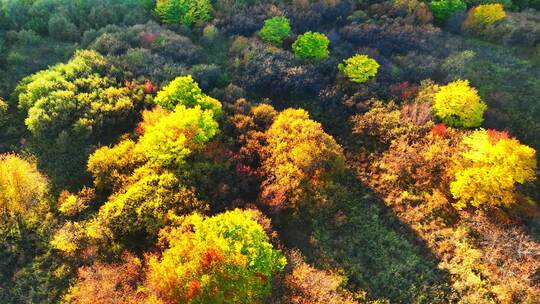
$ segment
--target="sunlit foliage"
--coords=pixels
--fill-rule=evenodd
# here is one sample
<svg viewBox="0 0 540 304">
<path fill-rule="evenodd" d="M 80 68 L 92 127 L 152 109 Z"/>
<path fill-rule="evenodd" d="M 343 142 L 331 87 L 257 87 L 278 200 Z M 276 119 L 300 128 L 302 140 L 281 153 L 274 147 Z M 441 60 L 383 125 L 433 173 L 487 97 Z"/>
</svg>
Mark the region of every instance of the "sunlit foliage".
<svg viewBox="0 0 540 304">
<path fill-rule="evenodd" d="M 442 120 L 445 124 L 456 127 L 464 127 L 466 128 L 477 127 L 481 125 L 483 121 L 483 117 L 484 113 L 487 108 L 486 104 L 482 101 L 476 89 L 470 86 L 468 80 L 458 80 L 441 87 L 439 91 L 435 94 L 433 108 L 434 114 Z"/>
<path fill-rule="evenodd" d="M 467 19 L 464 24 L 465 27 L 472 27 L 474 26 L 482 28 L 492 25 L 500 21 L 505 19 L 506 15 L 503 5 L 499 3 L 495 3 L 493 4 L 486 4 L 477 6 L 473 8 L 469 11 Z"/>
<path fill-rule="evenodd" d="M 175 24 L 181 24 L 189 26 L 197 22 L 201 22 L 209 20 L 211 18 L 212 8 L 212 3 L 208 0 L 157 0 L 155 10 L 156 14 L 160 17 L 161 21 L 165 23 Z"/>
<path fill-rule="evenodd" d="M 380 66 L 374 59 L 368 57 L 367 55 L 358 54 L 354 56 L 343 61 L 345 62 L 338 65 L 339 70 L 343 73 L 352 81 L 358 83 L 362 83 L 373 77 L 375 77 Z"/>
<path fill-rule="evenodd" d="M 112 126 L 118 120 L 128 120 L 137 108 L 137 102 L 129 88 L 118 86 L 118 81 L 108 73 L 114 72 L 114 68 L 104 57 L 93 51 L 79 51 L 68 63 L 57 65 L 28 77 L 21 82 L 17 89 L 19 100 L 19 108 L 28 113 L 25 123 L 30 131 L 36 136 L 43 137 L 54 137 L 63 132 L 76 136 L 87 137 L 107 126 Z"/>
<path fill-rule="evenodd" d="M 44 195 L 46 194 L 48 183 L 46 179 L 37 169 L 35 163 L 27 161 L 19 156 L 11 154 L 0 155 L 0 216 L 4 219 L 22 217 L 24 218 L 33 216 L 35 211 L 43 202 Z"/>
<path fill-rule="evenodd" d="M 468 205 L 476 207 L 510 206 L 516 202 L 515 186 L 519 184 L 524 184 L 534 180 L 536 175 L 536 153 L 534 149 L 521 143 L 516 139 L 512 138 L 506 133 L 493 130 L 478 130 L 463 139 L 463 143 L 466 147 L 466 151 L 461 154 L 457 161 L 454 179 L 450 185 L 452 195 L 458 200 L 454 206 L 460 210 Z"/>
<path fill-rule="evenodd" d="M 198 107 L 187 109 L 181 105 L 176 108 L 174 112 L 163 118 L 153 126 L 147 129 L 142 137 L 141 137 L 137 147 L 149 160 L 161 166 L 181 165 L 187 155 L 191 154 L 192 150 L 202 146 L 215 136 L 218 130 L 218 124 L 214 119 L 213 113 L 209 110 L 202 110 Z"/>
<path fill-rule="evenodd" d="M 284 39 L 290 35 L 291 29 L 288 18 L 280 16 L 279 17 L 275 17 L 265 20 L 264 26 L 259 32 L 261 39 L 268 43 L 272 43 L 278 45 L 282 43 Z"/>
<path fill-rule="evenodd" d="M 151 296 L 166 303 L 221 303 L 229 301 L 233 303 L 260 303 L 264 296 L 269 295 L 272 276 L 281 271 L 286 263 L 284 256 L 270 244 L 268 238 L 263 229 L 256 221 L 251 211 L 242 211 L 238 209 L 206 218 L 196 214 L 184 218 L 180 226 L 166 231 L 163 236 L 164 241 L 168 244 L 161 257 L 155 256 L 150 259 L 146 287 Z"/>
<path fill-rule="evenodd" d="M 328 47 L 330 43 L 328 38 L 323 34 L 316 32 L 306 32 L 298 37 L 292 46 L 294 53 L 298 58 L 303 59 L 323 59 L 329 57 L 329 52 Z"/>
<path fill-rule="evenodd" d="M 331 136 L 325 133 L 320 124 L 310 119 L 306 111 L 299 109 L 288 109 L 280 113 L 266 133 L 266 137 L 268 144 L 264 151 L 265 157 L 263 167 L 266 177 L 264 182 L 262 195 L 268 203 L 288 207 L 294 207 L 307 189 L 313 190 L 322 187 L 331 181 L 331 177 L 338 175 L 344 170 L 345 166 L 342 149 Z"/>
<path fill-rule="evenodd" d="M 195 210 L 204 211 L 205 206 L 195 196 L 193 192 L 183 186 L 175 175 L 169 172 L 161 173 L 151 169 L 141 168 L 136 172 L 132 183 L 124 190 L 113 194 L 101 208 L 95 218 L 90 221 L 86 227 L 88 236 L 93 239 L 102 240 L 109 238 L 120 240 L 138 234 L 146 236 L 151 240 L 156 236 L 158 231 L 167 223 L 170 215 L 182 215 Z M 140 241 L 146 240 L 141 237 Z"/>
<path fill-rule="evenodd" d="M 182 105 L 189 107 L 199 106 L 204 110 L 209 110 L 213 111 L 215 115 L 221 113 L 221 103 L 217 100 L 203 93 L 198 84 L 193 79 L 191 75 L 187 75 L 185 76 L 177 77 L 167 85 L 160 90 L 154 100 L 155 103 L 168 110 L 173 110 L 178 105 Z"/>
</svg>

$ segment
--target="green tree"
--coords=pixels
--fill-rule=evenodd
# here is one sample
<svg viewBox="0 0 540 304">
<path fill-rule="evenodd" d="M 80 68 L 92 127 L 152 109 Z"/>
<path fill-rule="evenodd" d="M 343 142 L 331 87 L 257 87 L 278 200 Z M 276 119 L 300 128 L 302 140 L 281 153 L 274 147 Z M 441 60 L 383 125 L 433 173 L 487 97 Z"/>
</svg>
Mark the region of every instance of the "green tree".
<svg viewBox="0 0 540 304">
<path fill-rule="evenodd" d="M 176 23 L 190 26 L 196 22 L 203 22 L 208 20 L 211 18 L 212 8 L 212 3 L 208 0 L 157 0 L 155 9 L 155 13 L 158 15 L 162 22 L 172 24 Z"/>
<path fill-rule="evenodd" d="M 281 16 L 273 17 L 269 19 L 265 20 L 264 27 L 260 30 L 259 34 L 263 41 L 274 44 L 278 45 L 282 44 L 283 40 L 290 35 L 291 31 L 290 23 L 288 18 Z"/>
<path fill-rule="evenodd" d="M 445 20 L 449 17 L 455 14 L 456 12 L 466 10 L 467 6 L 463 0 L 435 0 L 430 3 L 430 8 L 436 20 L 441 22 Z"/>
<path fill-rule="evenodd" d="M 271 278 L 285 267 L 286 260 L 280 251 L 274 249 L 261 225 L 257 223 L 255 213 L 248 210 L 244 211 L 236 209 L 211 217 L 205 217 L 195 214 L 185 218 L 180 226 L 172 228 L 164 234 L 164 239 L 168 245 L 161 257 L 153 256 L 148 262 L 149 268 L 145 289 L 149 291 L 151 298 L 168 303 L 260 303 L 264 297 L 271 292 Z"/>
<path fill-rule="evenodd" d="M 373 59 L 368 57 L 367 55 L 358 54 L 348 59 L 338 65 L 338 69 L 348 77 L 352 81 L 358 83 L 362 83 L 366 81 L 370 78 L 376 76 L 380 65 Z"/>
<path fill-rule="evenodd" d="M 303 59 L 323 59 L 329 57 L 329 52 L 328 48 L 330 43 L 328 38 L 323 34 L 316 32 L 306 32 L 298 37 L 292 46 L 294 53 L 298 58 Z"/>
</svg>

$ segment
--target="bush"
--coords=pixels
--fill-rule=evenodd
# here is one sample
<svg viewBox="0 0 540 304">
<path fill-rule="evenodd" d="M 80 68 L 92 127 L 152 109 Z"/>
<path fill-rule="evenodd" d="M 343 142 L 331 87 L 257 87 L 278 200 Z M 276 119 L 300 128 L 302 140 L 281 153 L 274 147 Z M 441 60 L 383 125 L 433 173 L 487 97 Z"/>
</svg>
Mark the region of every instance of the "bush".
<svg viewBox="0 0 540 304">
<path fill-rule="evenodd" d="M 536 176 L 536 153 L 534 149 L 521 143 L 516 139 L 509 137 L 508 133 L 491 130 L 478 130 L 463 139 L 465 150 L 459 157 L 456 163 L 454 178 L 450 185 L 451 194 L 458 200 L 454 205 L 458 210 L 464 208 L 469 204 L 475 207 L 487 204 L 494 206 L 508 206 L 516 202 L 515 189 L 516 184 L 523 184 L 534 180 Z"/>
<path fill-rule="evenodd" d="M 285 38 L 289 36 L 291 32 L 291 28 L 289 22 L 289 20 L 285 17 L 274 17 L 266 20 L 264 25 L 262 29 L 260 30 L 259 34 L 262 39 L 266 42 L 271 43 L 278 45 L 282 43 Z"/>
<path fill-rule="evenodd" d="M 297 57 L 301 59 L 307 59 L 311 58 L 316 59 L 323 59 L 329 57 L 329 52 L 328 48 L 329 44 L 329 39 L 323 34 L 315 32 L 307 32 L 298 37 L 292 46 L 294 52 Z"/>
<path fill-rule="evenodd" d="M 463 26 L 467 28 L 474 27 L 484 28 L 494 24 L 506 18 L 506 14 L 503 5 L 498 3 L 496 4 L 490 4 L 480 5 L 471 9 L 468 14 L 468 17 Z"/>
<path fill-rule="evenodd" d="M 478 94 L 476 89 L 469 86 L 469 82 L 466 80 L 458 80 L 445 86 L 441 87 L 439 91 L 435 94 L 433 108 L 435 115 L 439 117 L 442 121 L 448 125 L 456 127 L 463 127 L 467 128 L 480 126 L 483 121 L 483 115 L 487 107 Z"/>
<path fill-rule="evenodd" d="M 464 10 L 467 8 L 466 3 L 461 0 L 435 0 L 430 3 L 430 8 L 434 16 L 437 21 L 441 22 L 445 20 L 449 17 L 455 14 L 456 12 Z"/>
<path fill-rule="evenodd" d="M 196 22 L 201 22 L 209 20 L 211 17 L 212 5 L 209 0 L 157 0 L 156 5 L 155 12 L 160 18 L 162 22 L 172 24 L 181 24 L 189 26 Z"/>
<path fill-rule="evenodd" d="M 374 59 L 370 58 L 366 55 L 361 55 L 359 54 L 345 60 L 343 65 L 341 62 L 338 66 L 339 70 L 347 76 L 352 81 L 357 83 L 361 83 L 367 81 L 370 77 L 375 77 L 380 66 Z"/>
</svg>

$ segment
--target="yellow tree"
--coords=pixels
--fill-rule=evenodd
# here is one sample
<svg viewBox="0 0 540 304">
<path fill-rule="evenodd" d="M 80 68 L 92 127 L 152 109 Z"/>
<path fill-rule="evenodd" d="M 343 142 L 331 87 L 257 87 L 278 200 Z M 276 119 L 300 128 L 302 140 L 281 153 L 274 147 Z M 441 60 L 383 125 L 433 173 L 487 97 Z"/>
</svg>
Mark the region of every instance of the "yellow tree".
<svg viewBox="0 0 540 304">
<path fill-rule="evenodd" d="M 262 194 L 263 199 L 273 205 L 294 206 L 305 190 L 315 190 L 320 189 L 331 182 L 332 178 L 344 170 L 346 168 L 342 149 L 336 142 L 333 137 L 325 133 L 321 125 L 310 119 L 308 113 L 301 109 L 288 109 L 280 113 L 266 133 L 266 138 L 268 143 L 263 152 L 263 170 L 265 177 Z"/>
<path fill-rule="evenodd" d="M 19 217 L 27 218 L 33 215 L 34 210 L 42 205 L 44 196 L 46 194 L 48 185 L 47 179 L 39 172 L 35 164 L 13 154 L 0 155 L 0 216 L 5 219 Z"/>
<path fill-rule="evenodd" d="M 454 205 L 458 210 L 464 208 L 469 204 L 476 207 L 483 205 L 496 206 L 508 206 L 515 202 L 515 185 L 522 184 L 535 180 L 536 175 L 536 151 L 532 148 L 522 144 L 516 139 L 510 138 L 506 132 L 500 132 L 493 130 L 478 130 L 463 139 L 464 150 L 458 158 L 454 172 L 454 178 L 450 185 L 451 193 L 457 201 Z"/>
<path fill-rule="evenodd" d="M 483 117 L 484 113 L 487 108 L 486 104 L 482 101 L 476 89 L 469 86 L 469 82 L 466 80 L 458 80 L 441 87 L 439 91 L 435 94 L 433 108 L 434 114 L 440 118 L 445 124 L 455 127 L 463 127 L 467 128 L 480 126 L 483 121 Z"/>
</svg>

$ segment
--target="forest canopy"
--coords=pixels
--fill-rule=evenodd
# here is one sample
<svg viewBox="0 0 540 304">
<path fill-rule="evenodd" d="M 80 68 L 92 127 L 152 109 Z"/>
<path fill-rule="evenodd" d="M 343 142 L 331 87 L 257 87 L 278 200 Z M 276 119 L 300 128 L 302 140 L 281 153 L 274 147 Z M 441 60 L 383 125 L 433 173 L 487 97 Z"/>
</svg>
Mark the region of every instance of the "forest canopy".
<svg viewBox="0 0 540 304">
<path fill-rule="evenodd" d="M 540 183 L 538 166 L 540 143 L 540 0 L 525 0 L 0 0 L 0 303 L 124 304 L 233 303 L 259 304 L 540 303 Z"/>
</svg>

